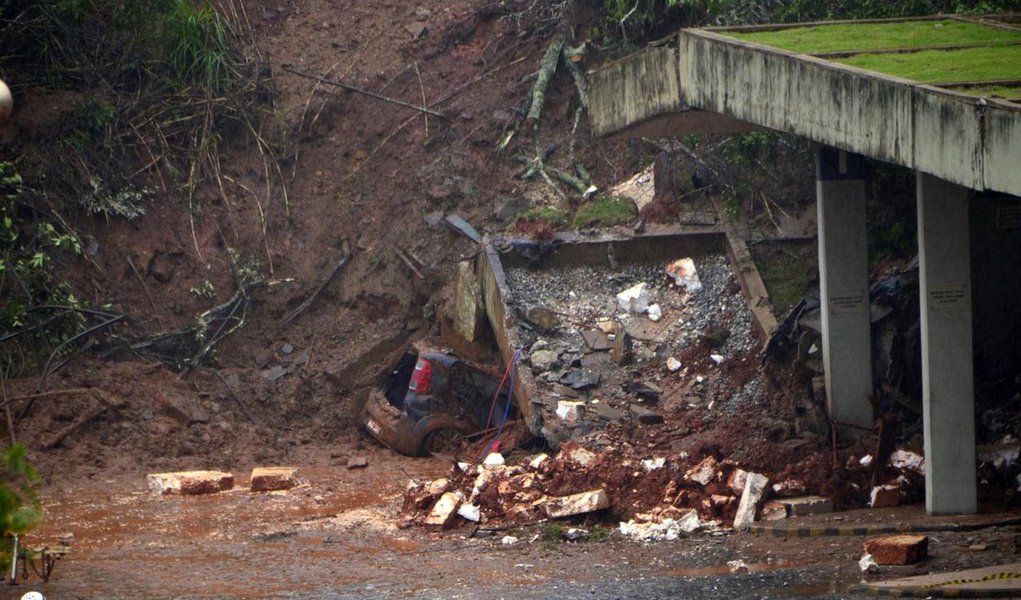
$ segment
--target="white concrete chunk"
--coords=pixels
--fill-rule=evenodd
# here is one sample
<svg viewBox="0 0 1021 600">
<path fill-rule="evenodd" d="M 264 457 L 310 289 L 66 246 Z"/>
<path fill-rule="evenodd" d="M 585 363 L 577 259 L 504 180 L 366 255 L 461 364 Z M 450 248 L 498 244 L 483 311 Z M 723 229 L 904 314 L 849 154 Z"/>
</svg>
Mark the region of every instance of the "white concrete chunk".
<svg viewBox="0 0 1021 600">
<path fill-rule="evenodd" d="M 461 495 L 455 492 L 448 492 L 443 494 L 433 507 L 425 522 L 426 525 L 437 526 L 444 527 L 449 524 L 453 516 L 456 512 L 461 502 Z"/>
<path fill-rule="evenodd" d="M 150 490 L 158 494 L 165 495 L 173 494 L 190 495 L 209 494 L 231 489 L 235 480 L 231 473 L 212 471 L 187 471 L 185 472 L 178 472 L 151 474 L 147 475 L 147 483 Z"/>
<path fill-rule="evenodd" d="M 763 475 L 756 473 L 748 473 L 746 481 L 741 497 L 734 523 L 734 529 L 740 529 L 746 527 L 755 521 L 755 516 L 759 505 L 763 499 L 765 491 L 769 482 L 768 478 Z"/>
<path fill-rule="evenodd" d="M 545 503 L 546 513 L 551 518 L 560 518 L 593 512 L 609 507 L 609 499 L 604 489 L 598 489 L 568 496 L 548 498 Z"/>
</svg>

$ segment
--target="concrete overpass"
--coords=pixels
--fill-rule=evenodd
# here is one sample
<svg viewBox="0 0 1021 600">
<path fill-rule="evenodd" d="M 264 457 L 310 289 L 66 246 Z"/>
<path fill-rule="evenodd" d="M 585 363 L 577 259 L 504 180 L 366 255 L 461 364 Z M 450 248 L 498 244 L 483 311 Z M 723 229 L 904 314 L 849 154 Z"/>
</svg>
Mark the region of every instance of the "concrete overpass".
<svg viewBox="0 0 1021 600">
<path fill-rule="evenodd" d="M 816 168 L 823 349 L 829 418 L 845 433 L 873 427 L 870 329 L 863 155 L 915 169 L 917 186 L 926 489 L 926 505 L 930 514 L 977 512 L 970 247 L 968 202 L 971 190 L 994 191 L 1021 197 L 1021 103 L 981 94 L 988 88 L 1011 96 L 1021 76 L 939 81 L 908 78 L 844 64 L 854 49 L 807 53 L 750 41 L 748 33 L 785 30 L 785 25 L 755 28 L 689 29 L 590 74 L 590 126 L 597 136 L 627 129 L 643 136 L 742 130 L 763 127 L 804 136 L 820 143 Z M 865 54 L 897 54 L 938 50 L 935 60 L 952 60 L 954 51 L 976 48 L 1021 64 L 1021 30 L 1010 17 L 972 21 L 995 32 L 968 29 L 975 39 L 921 47 L 896 42 L 894 47 L 873 48 Z M 961 19 L 940 17 L 916 21 L 925 25 L 957 32 Z M 868 46 L 870 33 L 864 30 L 852 43 Z M 869 27 L 881 30 L 884 23 L 870 23 Z M 828 25 L 818 24 L 824 39 Z"/>
</svg>

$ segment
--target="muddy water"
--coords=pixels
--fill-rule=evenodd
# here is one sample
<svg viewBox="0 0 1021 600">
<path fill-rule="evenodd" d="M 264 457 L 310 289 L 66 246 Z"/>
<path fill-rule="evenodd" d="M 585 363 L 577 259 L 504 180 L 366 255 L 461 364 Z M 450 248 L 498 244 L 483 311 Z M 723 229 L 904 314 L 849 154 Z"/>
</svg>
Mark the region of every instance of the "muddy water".
<svg viewBox="0 0 1021 600">
<path fill-rule="evenodd" d="M 373 563 L 393 562 L 401 554 L 421 552 L 424 543 L 411 539 L 393 525 L 400 495 L 408 478 L 405 472 L 428 479 L 442 475 L 447 466 L 437 461 L 404 459 L 386 456 L 376 467 L 354 472 L 341 467 L 302 468 L 305 484 L 286 492 L 253 493 L 247 490 L 247 477 L 237 477 L 234 490 L 214 495 L 189 497 L 152 495 L 145 488 L 144 473 L 96 482 L 87 481 L 43 493 L 46 521 L 27 541 L 34 545 L 52 543 L 59 537 L 71 537 L 72 554 L 57 564 L 50 582 L 42 584 L 34 576 L 18 587 L 0 588 L 0 598 L 18 598 L 27 591 L 38 588 L 49 598 L 147 598 L 214 597 L 250 598 L 311 593 L 325 588 L 371 582 L 382 572 Z"/>
</svg>

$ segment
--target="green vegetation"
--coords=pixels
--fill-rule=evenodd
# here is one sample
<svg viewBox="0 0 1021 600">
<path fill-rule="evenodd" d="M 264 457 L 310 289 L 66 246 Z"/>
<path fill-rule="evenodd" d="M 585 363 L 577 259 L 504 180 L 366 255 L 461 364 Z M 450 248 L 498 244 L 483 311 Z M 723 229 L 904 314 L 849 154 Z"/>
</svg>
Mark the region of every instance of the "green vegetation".
<svg viewBox="0 0 1021 600">
<path fill-rule="evenodd" d="M 85 327 L 85 320 L 77 310 L 82 305 L 66 284 L 56 280 L 52 273 L 51 264 L 56 256 L 81 256 L 82 248 L 79 238 L 67 229 L 57 215 L 44 214 L 40 219 L 35 207 L 24 198 L 27 192 L 21 177 L 12 163 L 0 161 L 0 300 L 0 341 L 13 340 L 20 345 L 18 352 L 6 347 L 0 358 L 0 366 L 6 372 L 15 360 L 39 363 L 63 341 L 80 332 Z"/>
<path fill-rule="evenodd" d="M 8 568 L 3 572 L 8 573 L 10 552 L 13 541 L 12 536 L 21 536 L 35 527 L 42 518 L 40 503 L 35 490 L 40 481 L 39 475 L 28 461 L 25 448 L 20 445 L 15 445 L 0 453 L 0 512 L 0 549 L 6 557 L 2 564 Z"/>
<path fill-rule="evenodd" d="M 726 32 L 726 35 L 764 45 L 800 53 L 814 54 L 818 53 L 919 47 L 941 45 L 957 45 L 1021 41 L 1021 31 L 1008 31 L 982 25 L 953 20 L 924 20 L 886 23 L 839 24 L 756 32 Z"/>
<path fill-rule="evenodd" d="M 610 226 L 629 223 L 636 217 L 637 211 L 633 201 L 627 198 L 599 194 L 591 201 L 579 207 L 573 222 L 575 228 L 582 228 L 598 226 Z"/>
<path fill-rule="evenodd" d="M 774 312 L 778 316 L 785 315 L 793 305 L 816 287 L 818 275 L 816 249 L 815 244 L 781 243 L 764 242 L 749 247 L 760 275 L 767 289 Z"/>
<path fill-rule="evenodd" d="M 991 86 L 976 86 L 960 88 L 955 90 L 964 93 L 979 96 L 996 97 L 1014 100 L 1021 99 L 1021 86 L 989 85 Z"/>
<path fill-rule="evenodd" d="M 930 50 L 904 54 L 859 55 L 835 61 L 848 65 L 926 83 L 939 83 L 1009 79 L 1021 79 L 1021 45 L 1011 46 L 974 48 L 955 50 Z"/>
<path fill-rule="evenodd" d="M 514 225 L 515 229 L 521 223 L 544 223 L 554 229 L 558 229 L 564 227 L 567 223 L 567 218 L 559 209 L 552 207 L 538 207 L 522 212 L 516 217 Z"/>
</svg>

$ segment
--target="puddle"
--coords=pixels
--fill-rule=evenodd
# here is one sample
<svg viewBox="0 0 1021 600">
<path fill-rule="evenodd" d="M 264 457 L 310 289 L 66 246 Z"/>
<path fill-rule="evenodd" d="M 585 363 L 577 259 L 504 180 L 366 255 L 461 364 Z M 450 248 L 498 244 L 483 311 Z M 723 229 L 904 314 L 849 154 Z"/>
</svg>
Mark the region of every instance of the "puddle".
<svg viewBox="0 0 1021 600">
<path fill-rule="evenodd" d="M 672 569 L 656 572 L 653 576 L 668 577 L 698 577 L 720 575 L 736 575 L 746 573 L 752 573 L 773 571 L 796 568 L 812 564 L 811 561 L 788 561 L 782 560 L 773 562 L 745 564 L 747 570 L 735 571 L 728 565 L 721 565 L 706 567 Z"/>
</svg>

